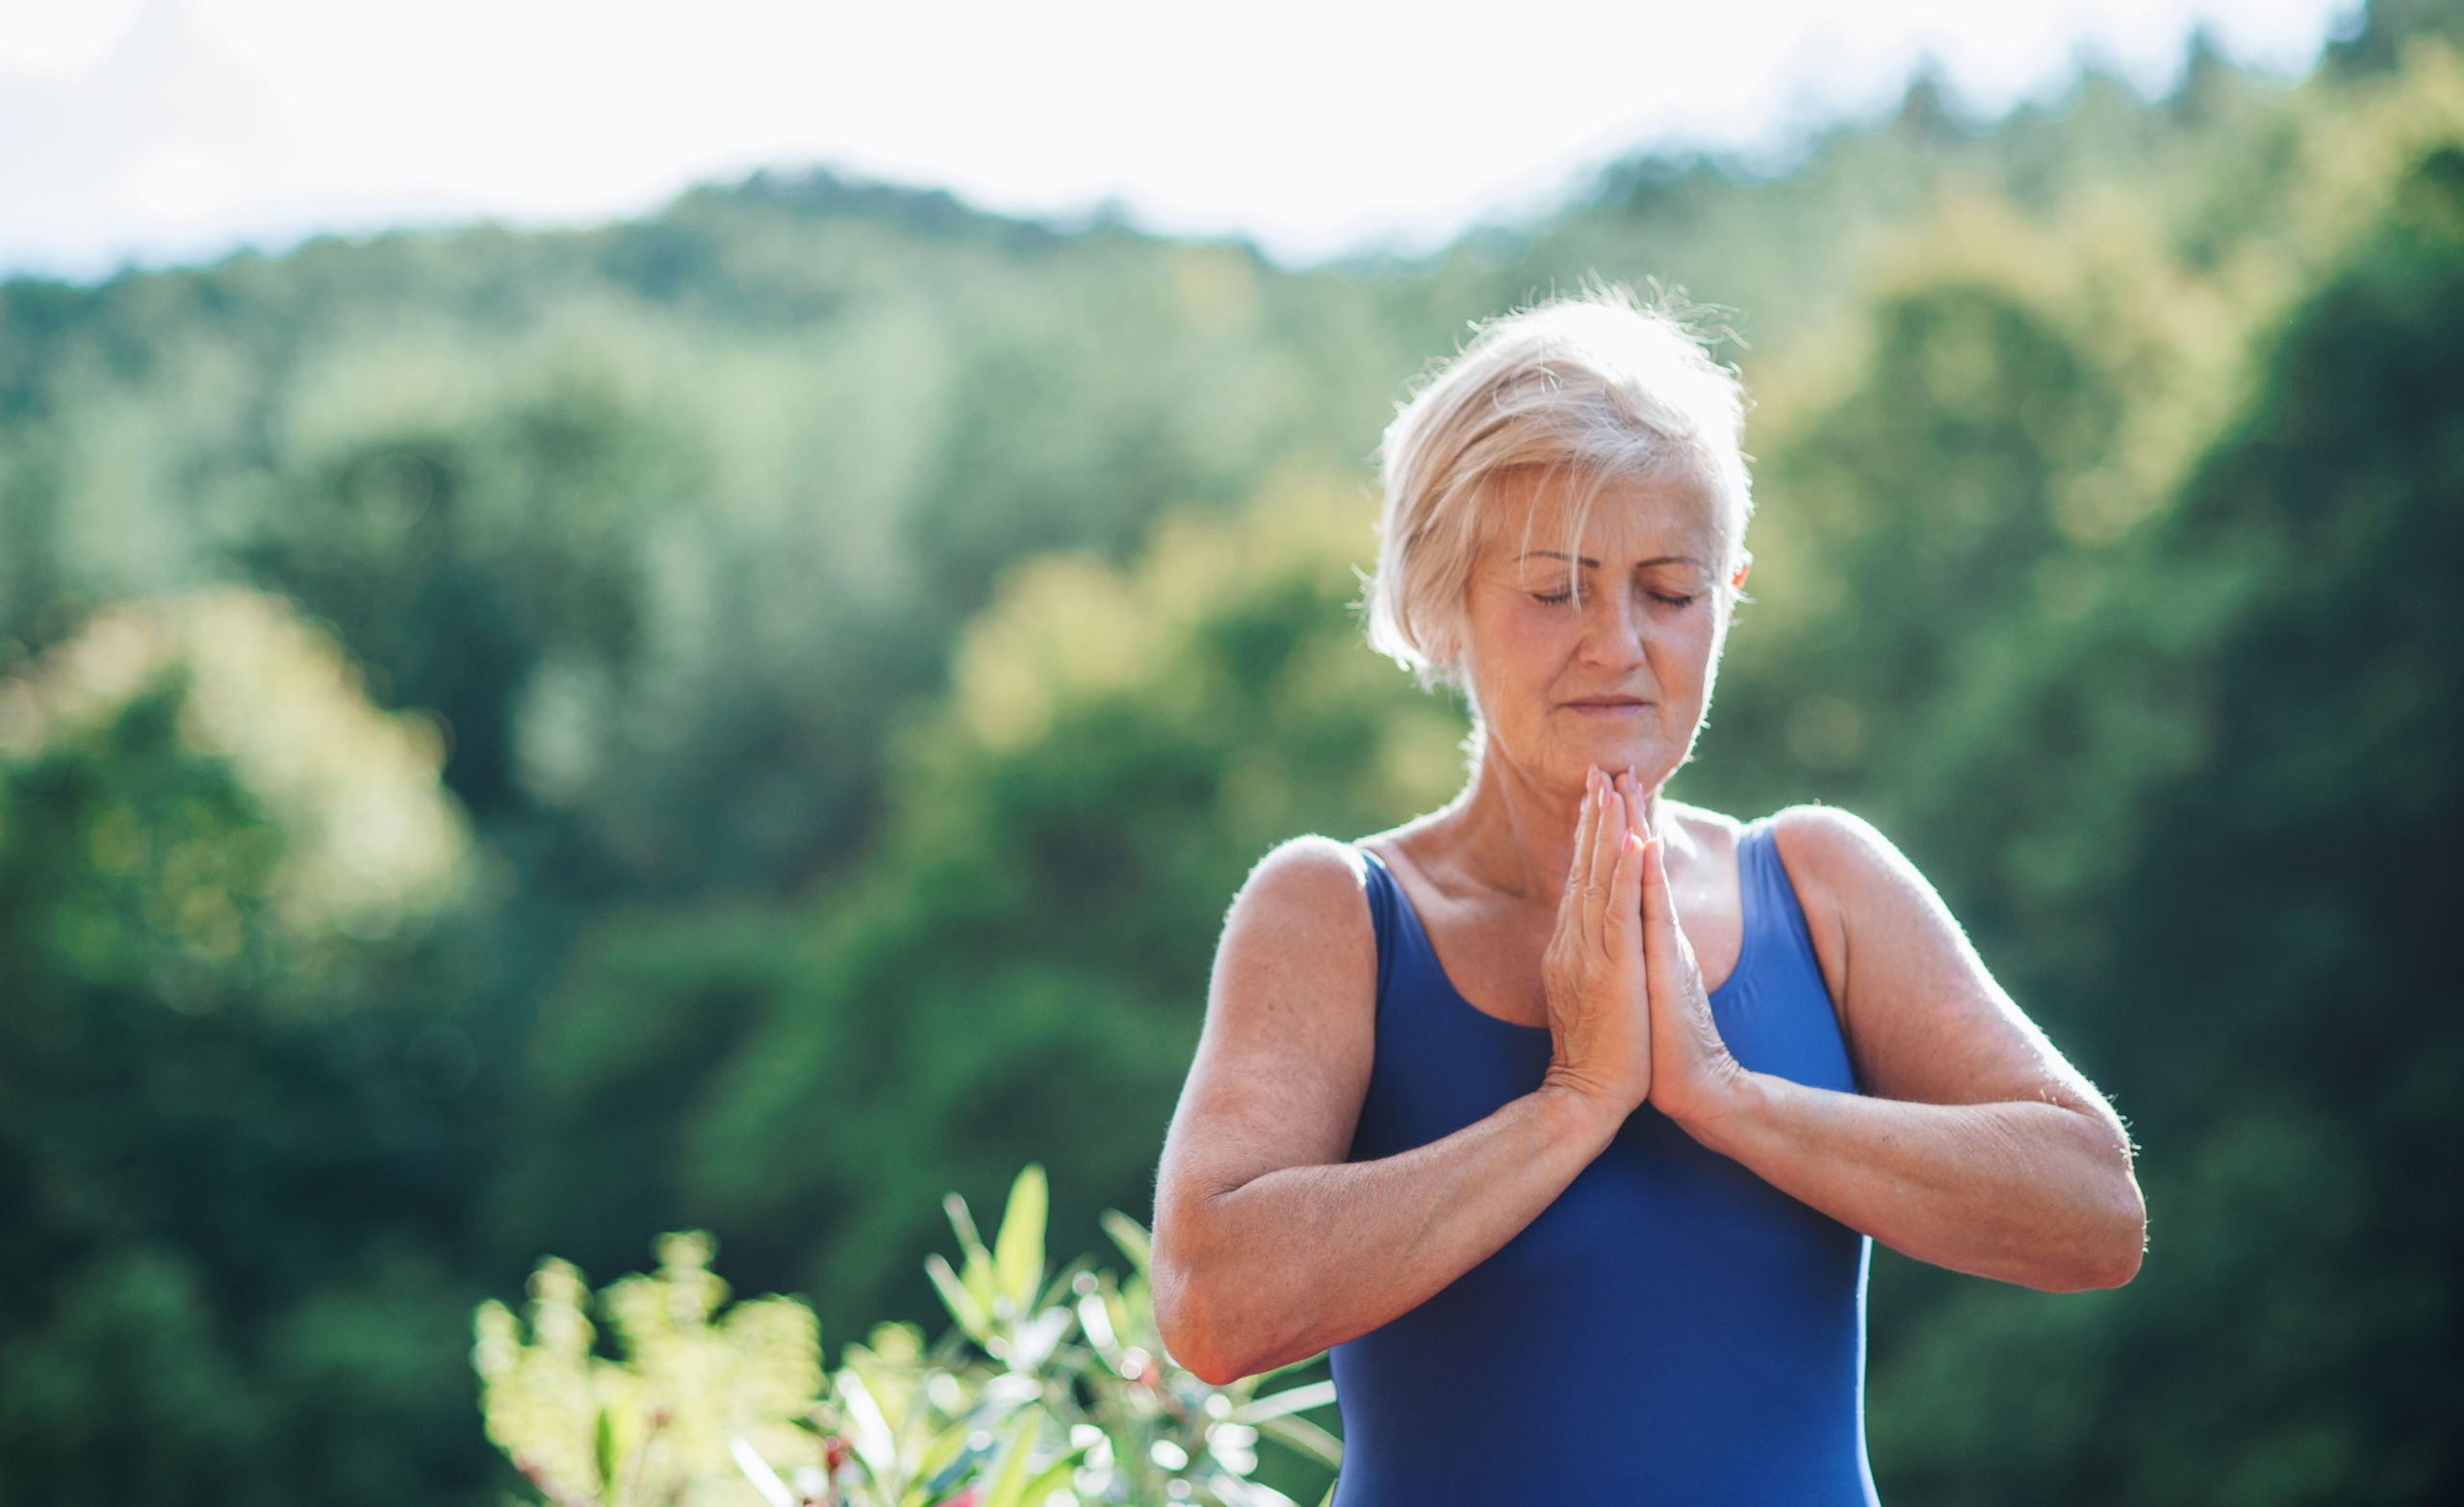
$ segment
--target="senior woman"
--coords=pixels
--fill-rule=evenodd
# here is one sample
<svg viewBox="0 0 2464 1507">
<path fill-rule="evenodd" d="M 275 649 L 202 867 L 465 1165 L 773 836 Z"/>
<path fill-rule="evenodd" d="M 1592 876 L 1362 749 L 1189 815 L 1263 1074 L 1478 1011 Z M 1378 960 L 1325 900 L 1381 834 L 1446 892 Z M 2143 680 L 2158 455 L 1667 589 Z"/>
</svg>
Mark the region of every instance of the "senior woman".
<svg viewBox="0 0 2464 1507">
<path fill-rule="evenodd" d="M 1368 595 L 1372 642 L 1424 677 L 1460 687 L 1476 716 L 1469 782 L 1446 807 L 1357 843 L 1297 837 L 1265 857 L 1235 899 L 1219 944 L 1202 1037 L 1160 1165 L 1153 1264 L 1156 1311 L 1170 1353 L 1218 1384 L 1329 1351 L 1347 1443 L 1337 1507 L 1519 1502 L 1836 1504 L 1875 1501 L 1862 1433 L 1865 1280 L 1872 1240 L 1950 1268 L 2053 1291 L 2119 1286 L 2139 1267 L 2145 1214 L 2118 1116 L 1996 984 L 1928 881 L 1871 826 L 1838 809 L 1802 805 L 1746 823 L 1663 796 L 1700 731 L 1749 556 L 1740 388 L 1670 310 L 1611 288 L 1495 319 L 1402 409 L 1384 438 L 1381 548 Z"/>
</svg>

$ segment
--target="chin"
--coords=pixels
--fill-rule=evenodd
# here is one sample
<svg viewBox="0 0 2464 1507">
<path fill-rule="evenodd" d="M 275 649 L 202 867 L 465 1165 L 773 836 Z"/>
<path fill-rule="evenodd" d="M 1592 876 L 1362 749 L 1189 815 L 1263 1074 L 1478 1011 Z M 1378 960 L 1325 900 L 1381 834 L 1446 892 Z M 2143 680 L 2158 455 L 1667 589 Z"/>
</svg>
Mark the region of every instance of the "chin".
<svg viewBox="0 0 2464 1507">
<path fill-rule="evenodd" d="M 1614 774 L 1631 766 L 1646 789 L 1658 779 L 1665 779 L 1665 747 L 1655 740 L 1603 739 L 1599 741 L 1573 745 L 1568 749 L 1566 757 L 1572 781 L 1578 786 L 1582 782 L 1586 766 L 1596 765 Z"/>
</svg>

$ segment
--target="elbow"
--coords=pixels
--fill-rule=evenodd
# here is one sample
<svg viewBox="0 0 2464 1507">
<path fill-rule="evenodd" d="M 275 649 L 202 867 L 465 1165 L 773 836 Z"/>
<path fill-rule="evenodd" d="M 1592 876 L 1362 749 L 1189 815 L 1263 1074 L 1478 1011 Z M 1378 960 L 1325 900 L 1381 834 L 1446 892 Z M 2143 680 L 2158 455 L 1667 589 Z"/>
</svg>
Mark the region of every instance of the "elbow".
<svg viewBox="0 0 2464 1507">
<path fill-rule="evenodd" d="M 1194 1352 L 1186 1357 L 1168 1344 L 1175 1364 L 1210 1387 L 1219 1388 L 1228 1387 L 1250 1373 L 1249 1369 L 1238 1364 L 1219 1361 L 1209 1352 Z"/>
<path fill-rule="evenodd" d="M 1257 1369 L 1233 1341 L 1234 1325 L 1227 1320 L 1220 1295 L 1223 1285 L 1219 1277 L 1206 1269 L 1209 1264 L 1190 1260 L 1167 1218 L 1159 1211 L 1149 1272 L 1153 1313 L 1159 1338 L 1169 1361 L 1212 1387 L 1225 1387 Z"/>
<path fill-rule="evenodd" d="M 2123 1287 L 2134 1279 L 2142 1267 L 2146 1240 L 2146 1218 L 2143 1197 L 2134 1178 L 2125 1173 L 2120 1185 L 2103 1206 L 2086 1219 L 2071 1261 L 2056 1280 L 2043 1285 L 2047 1291 L 2107 1290 Z"/>
<path fill-rule="evenodd" d="M 2126 1204 L 2116 1215 L 2117 1232 L 2112 1239 L 2106 1266 L 2095 1286 L 2101 1289 L 2114 1289 L 2126 1285 L 2136 1277 L 2143 1264 L 2146 1241 L 2146 1217 L 2143 1197 L 2134 1179 L 2128 1180 Z"/>
<path fill-rule="evenodd" d="M 1219 1325 L 1212 1322 L 1208 1305 L 1184 1273 L 1168 1271 L 1159 1255 L 1151 1275 L 1156 1328 L 1167 1356 L 1175 1365 L 1211 1386 L 1222 1388 L 1246 1373 L 1222 1340 Z"/>
<path fill-rule="evenodd" d="M 2146 1242 L 2146 1209 L 2143 1194 L 2131 1168 L 2125 1163 L 2114 1188 L 2105 1221 L 2109 1231 L 2105 1253 L 2105 1265 L 2095 1285 L 2100 1289 L 2120 1288 L 2134 1279 L 2142 1267 Z"/>
<path fill-rule="evenodd" d="M 2083 1207 L 2078 1209 L 2067 1259 L 2056 1280 L 2042 1284 L 2047 1291 L 2105 1290 L 2121 1288 L 2135 1279 L 2142 1266 L 2146 1241 L 2146 1207 L 2133 1168 L 2128 1136 L 2118 1119 L 2107 1113 L 2099 1118 L 2093 1171 L 2085 1178 Z"/>
</svg>

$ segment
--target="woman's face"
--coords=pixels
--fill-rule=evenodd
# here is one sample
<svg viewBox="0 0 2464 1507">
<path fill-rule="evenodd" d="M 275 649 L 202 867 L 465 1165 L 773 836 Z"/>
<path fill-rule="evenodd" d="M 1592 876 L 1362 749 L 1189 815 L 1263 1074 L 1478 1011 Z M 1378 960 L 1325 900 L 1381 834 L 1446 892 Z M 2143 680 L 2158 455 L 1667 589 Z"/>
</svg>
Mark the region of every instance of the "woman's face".
<svg viewBox="0 0 2464 1507">
<path fill-rule="evenodd" d="M 1742 584 L 1743 567 L 1722 581 L 1732 549 L 1717 505 L 1693 485 L 1616 478 L 1599 493 L 1578 540 L 1567 540 L 1575 500 L 1564 473 L 1532 469 L 1501 476 L 1490 501 L 1488 536 L 1467 583 L 1464 669 L 1485 727 L 1490 758 L 1502 758 L 1537 784 L 1580 791 L 1588 765 L 1634 770 L 1646 789 L 1658 785 L 1686 759 L 1707 706 L 1732 606 L 1727 585 Z"/>
</svg>

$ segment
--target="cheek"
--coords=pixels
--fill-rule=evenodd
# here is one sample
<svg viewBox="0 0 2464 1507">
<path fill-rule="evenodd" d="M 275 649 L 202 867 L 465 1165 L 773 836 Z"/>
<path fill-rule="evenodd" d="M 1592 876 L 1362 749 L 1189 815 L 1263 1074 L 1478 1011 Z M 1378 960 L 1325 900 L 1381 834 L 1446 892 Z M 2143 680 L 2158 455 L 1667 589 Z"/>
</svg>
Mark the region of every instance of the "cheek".
<svg viewBox="0 0 2464 1507">
<path fill-rule="evenodd" d="M 1464 645 L 1466 658 L 1487 678 L 1511 684 L 1552 677 L 1570 651 L 1569 616 L 1561 610 L 1543 607 L 1518 598 L 1509 600 L 1492 600 L 1478 604 L 1466 614 Z"/>
<path fill-rule="evenodd" d="M 1697 689 L 1710 680 L 1722 641 L 1722 625 L 1716 617 L 1696 614 L 1684 621 L 1665 624 L 1654 639 L 1655 671 L 1667 682 Z"/>
</svg>

